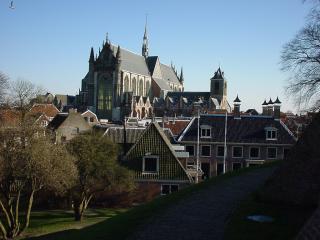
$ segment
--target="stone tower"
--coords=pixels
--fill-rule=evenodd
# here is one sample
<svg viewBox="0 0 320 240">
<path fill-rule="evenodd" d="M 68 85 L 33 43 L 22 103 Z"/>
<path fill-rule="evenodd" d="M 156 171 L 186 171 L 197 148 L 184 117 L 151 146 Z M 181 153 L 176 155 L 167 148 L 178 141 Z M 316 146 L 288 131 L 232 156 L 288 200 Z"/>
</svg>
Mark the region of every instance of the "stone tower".
<svg viewBox="0 0 320 240">
<path fill-rule="evenodd" d="M 211 80 L 210 89 L 210 96 L 217 99 L 219 101 L 221 109 L 226 109 L 227 107 L 227 82 L 225 78 L 224 77 L 224 72 L 220 70 L 222 69 L 219 67 L 217 71 L 216 71 L 214 75 L 210 80 Z"/>
</svg>

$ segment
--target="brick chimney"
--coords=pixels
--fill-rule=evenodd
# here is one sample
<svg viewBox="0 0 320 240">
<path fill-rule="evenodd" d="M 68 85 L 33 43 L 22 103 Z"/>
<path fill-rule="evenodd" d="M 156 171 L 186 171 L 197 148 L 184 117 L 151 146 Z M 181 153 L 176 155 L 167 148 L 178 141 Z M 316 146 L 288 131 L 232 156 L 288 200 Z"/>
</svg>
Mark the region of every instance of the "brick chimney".
<svg viewBox="0 0 320 240">
<path fill-rule="evenodd" d="M 233 110 L 234 118 L 236 119 L 240 119 L 240 109 L 241 101 L 238 96 L 237 94 L 237 96 L 233 103 L 234 103 L 234 112 Z"/>
<path fill-rule="evenodd" d="M 278 96 L 275 101 L 273 106 L 274 108 L 273 113 L 274 119 L 279 120 L 280 118 L 280 114 L 281 102 L 278 98 Z"/>
<path fill-rule="evenodd" d="M 268 104 L 265 99 L 264 102 L 262 104 L 262 115 L 266 116 L 267 114 L 268 116 Z"/>
<path fill-rule="evenodd" d="M 269 116 L 273 116 L 273 100 L 272 102 L 271 97 L 268 103 L 267 110 L 267 115 Z"/>
</svg>

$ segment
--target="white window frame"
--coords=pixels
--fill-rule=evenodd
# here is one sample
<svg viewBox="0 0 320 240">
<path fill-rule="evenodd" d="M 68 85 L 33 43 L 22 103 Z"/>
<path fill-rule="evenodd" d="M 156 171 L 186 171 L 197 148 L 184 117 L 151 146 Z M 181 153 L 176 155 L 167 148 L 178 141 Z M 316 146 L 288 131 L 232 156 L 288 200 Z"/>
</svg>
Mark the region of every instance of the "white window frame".
<svg viewBox="0 0 320 240">
<path fill-rule="evenodd" d="M 265 127 L 266 135 L 266 140 L 270 140 L 274 141 L 277 140 L 277 136 L 278 132 L 277 134 L 278 130 L 276 128 L 272 127 L 267 127 L 266 129 Z M 269 133 L 270 131 L 270 137 L 268 137 Z M 273 134 L 272 133 L 274 132 L 274 137 L 272 137 Z"/>
<path fill-rule="evenodd" d="M 269 159 L 277 159 L 278 155 L 278 148 L 276 147 L 267 147 L 266 158 Z M 267 155 L 269 155 L 268 152 L 269 149 L 274 149 L 272 148 L 276 149 L 276 154 L 274 158 L 271 158 Z"/>
<path fill-rule="evenodd" d="M 211 157 L 211 145 L 205 144 L 201 145 L 200 146 L 200 156 L 203 157 Z M 202 155 L 202 147 L 205 146 L 209 146 L 210 150 L 210 152 L 208 156 Z"/>
<path fill-rule="evenodd" d="M 200 137 L 203 138 L 211 138 L 211 127 L 209 126 L 200 126 Z M 202 134 L 202 130 L 205 130 L 205 132 L 207 134 L 203 135 Z M 209 131 L 209 135 L 207 135 L 208 132 L 206 131 Z"/>
<path fill-rule="evenodd" d="M 189 155 L 191 157 L 196 156 L 196 154 L 195 145 L 190 144 L 190 145 L 185 145 L 185 151 L 188 152 L 187 150 L 187 146 L 189 147 L 190 146 L 194 147 L 193 148 L 193 155 L 190 155 L 190 152 Z"/>
<path fill-rule="evenodd" d="M 216 157 L 224 157 L 224 153 L 222 156 L 218 155 L 218 147 L 223 147 L 224 149 L 224 146 L 222 145 L 217 145 L 216 148 Z M 225 149 L 224 152 L 225 154 Z"/>
<path fill-rule="evenodd" d="M 171 188 L 173 186 L 177 186 L 178 188 L 178 192 L 179 190 L 179 184 L 161 184 L 161 189 L 160 194 L 163 195 L 168 195 L 163 193 L 162 194 L 163 186 L 164 185 L 169 185 L 169 194 L 171 194 L 172 193 Z"/>
<path fill-rule="evenodd" d="M 145 155 L 147 156 L 143 156 L 142 163 L 142 173 L 145 174 L 157 174 L 159 171 L 159 156 L 155 155 Z M 145 171 L 145 158 L 156 158 L 157 160 L 157 162 L 156 171 Z"/>
<path fill-rule="evenodd" d="M 232 146 L 232 158 L 243 158 L 243 146 Z M 240 148 L 241 148 L 241 153 L 242 153 L 240 157 L 235 157 L 234 154 L 234 148 L 237 148 L 235 147 Z"/>
<path fill-rule="evenodd" d="M 249 146 L 249 159 L 260 159 L 261 155 L 261 152 L 260 147 L 255 147 L 251 146 L 250 148 Z M 258 155 L 258 157 L 252 157 L 251 154 L 251 149 L 253 148 L 257 148 L 259 152 Z"/>
</svg>

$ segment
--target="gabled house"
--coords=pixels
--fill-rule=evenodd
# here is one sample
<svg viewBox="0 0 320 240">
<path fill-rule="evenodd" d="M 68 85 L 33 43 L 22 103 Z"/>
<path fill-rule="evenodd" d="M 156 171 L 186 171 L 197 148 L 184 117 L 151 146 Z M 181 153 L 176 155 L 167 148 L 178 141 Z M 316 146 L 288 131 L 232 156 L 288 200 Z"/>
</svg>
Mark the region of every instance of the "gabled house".
<svg viewBox="0 0 320 240">
<path fill-rule="evenodd" d="M 91 111 L 92 110 L 87 109 L 86 111 L 81 114 L 81 115 L 87 122 L 90 126 L 93 126 L 99 124 L 99 121 L 96 114 Z"/>
<path fill-rule="evenodd" d="M 123 164 L 133 171 L 135 179 L 141 189 L 145 189 L 145 191 L 151 191 L 156 193 L 156 195 L 163 194 L 168 194 L 177 191 L 193 182 L 192 178 L 187 172 L 185 168 L 178 159 L 177 155 L 170 142 L 160 127 L 157 122 L 152 122 L 141 135 L 125 156 L 123 160 Z"/>
<path fill-rule="evenodd" d="M 50 122 L 47 128 L 51 131 L 53 138 L 53 140 L 57 143 L 63 143 L 71 139 L 80 133 L 88 131 L 92 128 L 91 127 L 81 114 L 76 111 L 76 109 L 71 109 L 70 108 L 69 113 L 61 113 L 57 114 L 55 118 Z"/>
</svg>

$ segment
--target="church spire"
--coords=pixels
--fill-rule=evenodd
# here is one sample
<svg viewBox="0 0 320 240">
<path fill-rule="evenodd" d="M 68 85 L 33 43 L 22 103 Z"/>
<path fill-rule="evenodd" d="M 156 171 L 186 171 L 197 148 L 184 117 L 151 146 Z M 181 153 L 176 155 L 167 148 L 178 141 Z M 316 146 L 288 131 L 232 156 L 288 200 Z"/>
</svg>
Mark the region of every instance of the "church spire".
<svg viewBox="0 0 320 240">
<path fill-rule="evenodd" d="M 183 73 L 183 69 L 181 66 L 181 71 L 179 80 L 180 80 L 181 83 L 185 82 L 184 81 Z"/>
<path fill-rule="evenodd" d="M 94 60 L 94 52 L 93 47 L 91 47 L 90 58 L 89 57 L 89 62 L 93 62 Z"/>
<path fill-rule="evenodd" d="M 148 50 L 149 52 L 148 43 L 147 28 L 147 15 L 146 18 L 145 28 L 143 40 L 142 51 L 142 57 L 143 55 L 146 59 L 148 56 Z"/>
</svg>

